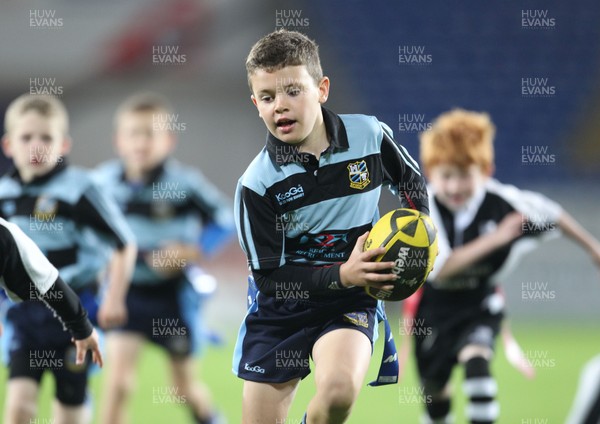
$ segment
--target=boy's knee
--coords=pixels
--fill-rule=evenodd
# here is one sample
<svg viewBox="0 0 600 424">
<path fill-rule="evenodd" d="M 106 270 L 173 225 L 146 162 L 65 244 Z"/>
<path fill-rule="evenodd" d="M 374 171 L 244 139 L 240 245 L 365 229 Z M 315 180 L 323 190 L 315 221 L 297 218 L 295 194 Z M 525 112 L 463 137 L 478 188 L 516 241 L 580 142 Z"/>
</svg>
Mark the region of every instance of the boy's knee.
<svg viewBox="0 0 600 424">
<path fill-rule="evenodd" d="M 7 405 L 7 409 L 6 414 L 7 424 L 16 423 L 14 424 L 23 423 L 28 423 L 33 421 L 37 414 L 37 407 L 36 402 L 24 400 L 25 401 L 14 402 L 11 404 Z"/>
<path fill-rule="evenodd" d="M 133 393 L 135 386 L 135 379 L 132 373 L 123 373 L 119 374 L 112 374 L 109 384 L 110 388 L 109 392 L 113 393 L 116 397 L 121 398 L 127 397 Z"/>
<path fill-rule="evenodd" d="M 317 389 L 317 393 L 321 395 L 322 399 L 330 412 L 334 412 L 339 413 L 349 411 L 352 407 L 359 391 L 359 387 L 357 387 L 350 375 L 341 375 L 343 374 L 330 378 L 319 387 Z"/>
</svg>

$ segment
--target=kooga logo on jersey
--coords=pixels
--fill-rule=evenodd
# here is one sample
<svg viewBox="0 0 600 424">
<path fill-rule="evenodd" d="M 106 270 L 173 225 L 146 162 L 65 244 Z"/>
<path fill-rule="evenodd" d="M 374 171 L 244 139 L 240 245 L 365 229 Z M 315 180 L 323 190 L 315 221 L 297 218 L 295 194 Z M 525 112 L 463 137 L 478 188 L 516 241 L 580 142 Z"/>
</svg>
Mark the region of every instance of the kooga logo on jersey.
<svg viewBox="0 0 600 424">
<path fill-rule="evenodd" d="M 298 186 L 292 187 L 287 192 L 283 193 L 277 193 L 275 196 L 279 204 L 282 205 L 302 197 L 304 196 L 304 191 L 302 186 L 299 183 Z"/>
</svg>

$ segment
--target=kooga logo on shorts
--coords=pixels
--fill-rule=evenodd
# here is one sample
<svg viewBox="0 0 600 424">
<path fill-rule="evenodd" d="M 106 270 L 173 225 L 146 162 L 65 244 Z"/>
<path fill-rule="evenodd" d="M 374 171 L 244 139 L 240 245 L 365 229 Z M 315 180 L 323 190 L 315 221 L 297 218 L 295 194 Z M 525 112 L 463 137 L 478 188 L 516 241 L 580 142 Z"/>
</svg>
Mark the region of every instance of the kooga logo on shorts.
<svg viewBox="0 0 600 424">
<path fill-rule="evenodd" d="M 253 367 L 252 367 L 247 363 L 245 363 L 245 367 L 244 367 L 246 371 L 247 371 L 265 374 L 265 369 L 262 368 L 257 365 Z"/>
<path fill-rule="evenodd" d="M 304 191 L 302 186 L 299 183 L 297 186 L 290 188 L 287 192 L 283 193 L 277 193 L 275 196 L 279 204 L 282 205 L 302 197 L 304 196 Z"/>
</svg>

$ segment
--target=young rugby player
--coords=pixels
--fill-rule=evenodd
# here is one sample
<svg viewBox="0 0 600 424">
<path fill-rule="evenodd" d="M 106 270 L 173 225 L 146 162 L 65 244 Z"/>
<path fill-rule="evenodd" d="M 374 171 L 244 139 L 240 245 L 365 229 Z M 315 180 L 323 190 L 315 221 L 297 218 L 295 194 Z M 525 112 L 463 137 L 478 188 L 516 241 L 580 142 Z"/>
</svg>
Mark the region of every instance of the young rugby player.
<svg viewBox="0 0 600 424">
<path fill-rule="evenodd" d="M 68 134 L 68 115 L 61 101 L 51 96 L 22 95 L 12 102 L 6 111 L 3 147 L 6 156 L 13 159 L 14 169 L 0 179 L 0 215 L 21 228 L 39 247 L 51 263 L 58 268 L 62 279 L 79 295 L 93 322 L 97 314 L 98 323 L 105 328 L 121 324 L 126 320 L 125 297 L 136 254 L 132 235 L 123 217 L 112 200 L 102 194 L 87 172 L 68 165 L 66 157 L 71 143 Z M 31 423 L 35 416 L 39 383 L 46 369 L 55 375 L 56 393 L 55 421 L 63 423 L 85 423 L 91 418 L 85 405 L 89 363 L 79 366 L 75 364 L 75 353 L 70 336 L 42 302 L 25 301 L 11 307 L 6 315 L 12 338 L 2 338 L 9 346 L 9 363 L 10 371 L 4 423 Z M 96 294 L 101 276 L 106 270 L 112 254 L 112 260 L 108 275 L 108 288 L 99 309 L 96 301 Z M 56 361 L 31 361 L 32 355 L 43 355 Z"/>
<path fill-rule="evenodd" d="M 236 193 L 236 221 L 241 245 L 247 256 L 252 275 L 250 281 L 250 306 L 240 330 L 233 362 L 233 371 L 244 380 L 242 413 L 244 423 L 267 423 L 284 422 L 300 380 L 310 374 L 309 357 L 314 360 L 316 393 L 310 402 L 303 423 L 342 423 L 347 419 L 360 390 L 370 361 L 376 320 L 377 301 L 365 293 L 364 286 L 391 288 L 393 262 L 371 262 L 383 249 L 363 252 L 362 246 L 371 227 L 380 218 L 377 207 L 382 184 L 400 196 L 401 205 L 429 213 L 424 181 L 415 162 L 392 138 L 391 130 L 371 115 L 339 115 L 322 107 L 329 95 L 330 79 L 323 76 L 317 45 L 302 33 L 280 30 L 263 37 L 252 48 L 246 61 L 251 98 L 268 130 L 266 145 L 240 178 Z M 421 187 L 421 192 L 403 190 L 403 183 Z M 259 292 L 252 292 L 255 283 Z"/>
<path fill-rule="evenodd" d="M 496 288 L 523 253 L 533 247 L 541 237 L 562 231 L 585 249 L 600 266 L 600 243 L 585 230 L 556 203 L 537 193 L 502 184 L 491 178 L 494 170 L 494 126 L 487 114 L 456 109 L 438 116 L 428 131 L 421 134 L 421 164 L 430 184 L 431 216 L 438 228 L 439 252 L 435 267 L 424 286 L 414 299 L 420 299 L 415 316 L 415 334 L 427 334 L 427 337 L 415 337 L 415 352 L 420 376 L 427 398 L 427 423 L 450 423 L 450 396 L 448 382 L 452 369 L 459 363 L 465 372 L 464 392 L 468 399 L 466 415 L 471 424 L 494 423 L 498 418 L 500 409 L 496 399 L 497 385 L 490 372 L 490 362 L 493 356 L 495 340 L 503 318 L 503 297 Z"/>
<path fill-rule="evenodd" d="M 87 313 L 74 291 L 60 278 L 56 269 L 43 255 L 37 246 L 15 225 L 0 218 L 0 286 L 13 301 L 31 300 L 38 299 L 46 303 L 56 314 L 65 327 L 69 331 L 76 346 L 76 364 L 83 364 L 87 350 L 91 351 L 93 362 L 102 367 L 102 357 L 98 343 L 98 336 L 89 319 Z M 0 325 L 0 336 L 3 329 Z"/>
<path fill-rule="evenodd" d="M 98 181 L 117 201 L 138 241 L 139 252 L 131 285 L 127 298 L 127 306 L 131 318 L 125 326 L 107 335 L 107 359 L 109 366 L 104 392 L 103 424 L 125 423 L 126 402 L 132 390 L 138 359 L 146 341 L 162 347 L 169 356 L 169 363 L 176 393 L 185 403 L 197 423 L 216 423 L 217 416 L 208 388 L 196 380 L 195 356 L 202 343 L 201 336 L 204 329 L 199 315 L 202 287 L 198 287 L 192 271 L 203 257 L 220 248 L 234 233 L 234 221 L 229 201 L 198 171 L 182 164 L 171 157 L 176 145 L 176 128 L 171 126 L 173 110 L 166 99 L 154 93 L 139 93 L 125 100 L 115 114 L 115 146 L 119 159 L 102 164 L 96 173 Z"/>
</svg>

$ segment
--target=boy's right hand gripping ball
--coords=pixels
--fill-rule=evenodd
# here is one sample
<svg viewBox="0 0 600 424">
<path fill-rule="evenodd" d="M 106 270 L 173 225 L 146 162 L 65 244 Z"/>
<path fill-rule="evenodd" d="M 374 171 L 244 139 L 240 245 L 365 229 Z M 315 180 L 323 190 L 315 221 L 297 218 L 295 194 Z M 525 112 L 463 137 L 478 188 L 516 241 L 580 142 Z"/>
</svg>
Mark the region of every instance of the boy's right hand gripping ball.
<svg viewBox="0 0 600 424">
<path fill-rule="evenodd" d="M 400 301 L 410 296 L 420 288 L 433 268 L 434 262 L 438 252 L 437 237 L 437 231 L 430 217 L 416 210 L 401 208 L 390 212 L 383 216 L 372 228 L 364 245 L 365 251 L 384 246 L 386 253 L 375 258 L 376 262 L 385 261 L 394 261 L 392 272 L 398 276 L 398 280 L 392 281 L 395 287 L 390 291 L 366 286 L 365 290 L 371 296 L 379 300 L 388 301 Z"/>
</svg>

